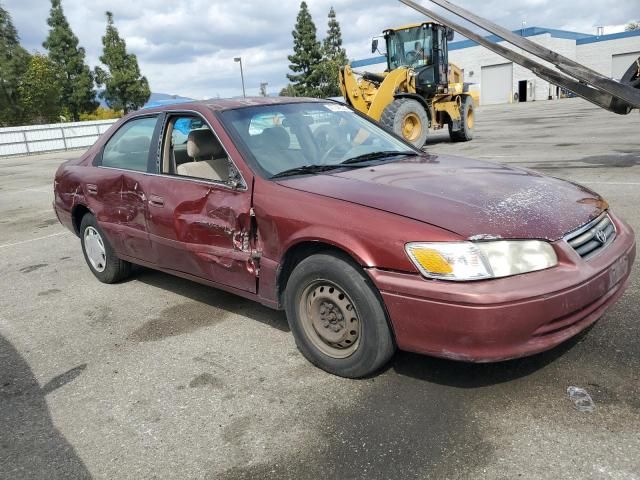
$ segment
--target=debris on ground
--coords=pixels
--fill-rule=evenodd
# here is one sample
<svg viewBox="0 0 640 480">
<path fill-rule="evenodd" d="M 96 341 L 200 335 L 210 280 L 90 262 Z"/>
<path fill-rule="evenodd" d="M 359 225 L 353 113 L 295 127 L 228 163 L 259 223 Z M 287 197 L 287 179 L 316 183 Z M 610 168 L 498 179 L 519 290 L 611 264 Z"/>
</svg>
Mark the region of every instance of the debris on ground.
<svg viewBox="0 0 640 480">
<path fill-rule="evenodd" d="M 586 390 L 575 386 L 571 386 L 567 388 L 567 393 L 570 399 L 573 403 L 575 409 L 581 412 L 591 412 L 595 410 L 595 404 L 593 400 L 589 394 Z"/>
</svg>

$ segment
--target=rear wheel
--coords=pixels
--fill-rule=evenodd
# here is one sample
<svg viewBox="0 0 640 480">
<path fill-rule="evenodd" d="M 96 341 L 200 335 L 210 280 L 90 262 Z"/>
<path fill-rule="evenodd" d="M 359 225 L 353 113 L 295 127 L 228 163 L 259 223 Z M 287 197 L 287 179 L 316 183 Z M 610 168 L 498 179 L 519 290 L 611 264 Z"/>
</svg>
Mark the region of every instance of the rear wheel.
<svg viewBox="0 0 640 480">
<path fill-rule="evenodd" d="M 428 137 L 429 119 L 426 111 L 423 105 L 415 99 L 405 98 L 400 98 L 395 100 L 384 109 L 380 122 L 395 133 L 414 145 L 419 148 L 423 147 Z"/>
<path fill-rule="evenodd" d="M 100 228 L 94 216 L 90 214 L 85 214 L 81 222 L 80 231 L 80 235 L 83 253 L 87 264 L 92 272 L 101 282 L 110 284 L 120 281 L 129 276 L 132 265 L 128 262 L 119 259 Z"/>
<path fill-rule="evenodd" d="M 460 108 L 461 120 L 461 125 L 460 130 L 454 132 L 452 123 L 449 123 L 449 133 L 452 141 L 457 142 L 469 141 L 473 139 L 473 134 L 475 122 L 475 116 L 473 99 L 468 95 L 464 99 Z"/>
<path fill-rule="evenodd" d="M 330 373 L 345 377 L 356 378 L 372 374 L 384 365 L 393 355 L 395 348 L 383 306 L 374 285 L 361 269 L 346 258 L 332 253 L 313 255 L 300 262 L 289 278 L 285 293 L 285 306 L 288 320 L 299 350 L 310 362 Z"/>
</svg>

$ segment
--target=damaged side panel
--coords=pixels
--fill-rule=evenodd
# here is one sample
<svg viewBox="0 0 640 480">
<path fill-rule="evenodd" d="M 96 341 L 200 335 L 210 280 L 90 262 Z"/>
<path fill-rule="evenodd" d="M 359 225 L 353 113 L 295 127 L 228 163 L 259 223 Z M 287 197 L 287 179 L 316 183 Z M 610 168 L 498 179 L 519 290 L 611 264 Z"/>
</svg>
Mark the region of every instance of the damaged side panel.
<svg viewBox="0 0 640 480">
<path fill-rule="evenodd" d="M 186 273 L 255 293 L 258 268 L 253 253 L 251 234 L 251 193 L 246 190 L 231 189 L 224 185 L 217 185 L 192 179 L 173 177 L 153 177 L 149 191 L 152 196 L 148 209 L 148 225 L 155 263 L 162 268 Z"/>
<path fill-rule="evenodd" d="M 95 169 L 91 183 L 81 184 L 79 186 L 88 206 L 95 214 L 97 219 L 110 240 L 114 248 L 118 253 L 146 261 L 151 261 L 151 246 L 146 223 L 146 205 L 147 195 L 145 189 L 148 177 L 142 173 L 112 169 Z"/>
</svg>

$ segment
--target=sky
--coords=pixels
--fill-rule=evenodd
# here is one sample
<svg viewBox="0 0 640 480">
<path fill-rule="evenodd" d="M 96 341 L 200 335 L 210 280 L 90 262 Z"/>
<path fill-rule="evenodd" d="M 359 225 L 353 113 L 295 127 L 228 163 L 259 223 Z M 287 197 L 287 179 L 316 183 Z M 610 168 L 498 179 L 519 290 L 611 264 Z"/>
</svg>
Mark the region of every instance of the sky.
<svg viewBox="0 0 640 480">
<path fill-rule="evenodd" d="M 287 84 L 288 63 L 287 56 L 292 53 L 292 32 L 300 4 L 300 0 L 253 0 L 233 1 L 211 0 L 102 0 L 98 2 L 83 0 L 62 0 L 63 8 L 73 30 L 86 50 L 88 63 L 92 66 L 98 65 L 102 49 L 101 39 L 106 27 L 105 10 L 112 11 L 120 34 L 126 41 L 129 51 L 136 54 L 143 74 L 148 78 L 153 92 L 180 95 L 199 99 L 237 96 L 242 94 L 239 65 L 232 60 L 240 55 L 243 63 L 247 95 L 257 95 L 260 83 L 267 82 L 269 93 L 276 93 Z M 524 20 L 528 26 L 555 28 L 595 34 L 597 26 L 606 26 L 605 33 L 621 32 L 628 21 L 640 19 L 640 2 L 632 0 L 453 0 L 457 4 L 510 29 L 520 28 Z M 370 58 L 371 38 L 387 27 L 422 21 L 420 14 L 395 0 L 382 0 L 367 2 L 351 0 L 307 0 L 320 39 L 324 38 L 327 28 L 327 15 L 331 6 L 335 8 L 342 30 L 344 45 L 350 59 Z M 0 4 L 11 14 L 23 45 L 30 51 L 44 51 L 42 44 L 48 32 L 47 20 L 50 3 L 46 0 L 0 0 Z M 442 11 L 425 0 L 417 0 L 429 8 Z"/>
</svg>

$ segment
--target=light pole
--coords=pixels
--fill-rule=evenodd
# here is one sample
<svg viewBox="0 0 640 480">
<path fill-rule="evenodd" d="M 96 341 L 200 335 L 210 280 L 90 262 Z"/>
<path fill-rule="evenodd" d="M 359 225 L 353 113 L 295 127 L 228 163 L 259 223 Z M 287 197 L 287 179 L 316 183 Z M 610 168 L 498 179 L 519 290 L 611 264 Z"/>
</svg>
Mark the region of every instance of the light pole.
<svg viewBox="0 0 640 480">
<path fill-rule="evenodd" d="M 242 84 L 243 97 L 246 98 L 245 86 L 244 79 L 242 62 L 242 58 L 240 57 L 235 57 L 233 61 L 240 64 L 240 68 Z"/>
</svg>

